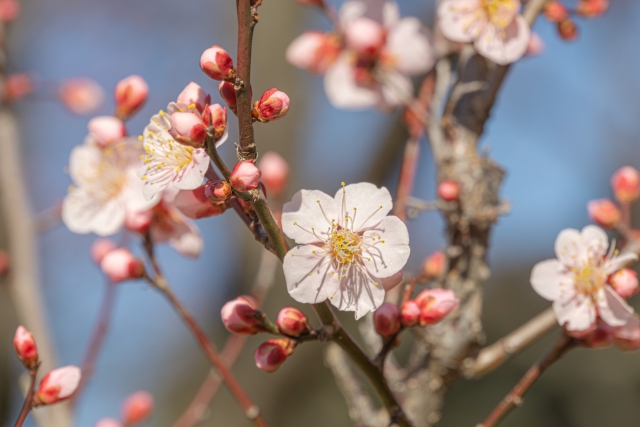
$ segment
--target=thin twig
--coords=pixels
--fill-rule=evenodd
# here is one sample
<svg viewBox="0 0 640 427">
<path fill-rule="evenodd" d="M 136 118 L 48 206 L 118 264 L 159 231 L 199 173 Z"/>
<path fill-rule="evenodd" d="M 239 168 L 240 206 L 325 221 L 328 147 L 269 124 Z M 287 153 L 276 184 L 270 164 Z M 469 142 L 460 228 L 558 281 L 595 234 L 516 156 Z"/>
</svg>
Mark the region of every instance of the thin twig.
<svg viewBox="0 0 640 427">
<path fill-rule="evenodd" d="M 238 43 L 237 76 L 235 83 L 239 129 L 240 136 L 239 141 L 238 154 L 239 160 L 257 159 L 257 151 L 254 138 L 252 108 L 251 103 L 250 86 L 252 41 L 254 28 L 257 22 L 257 15 L 254 16 L 251 5 L 251 0 L 236 0 L 238 21 Z"/>
<path fill-rule="evenodd" d="M 33 407 L 33 399 L 35 388 L 36 380 L 38 369 L 40 364 L 36 362 L 35 367 L 29 370 L 30 380 L 26 396 L 20 413 L 14 427 L 22 427 L 22 426 L 28 415 Z"/>
<path fill-rule="evenodd" d="M 401 165 L 397 191 L 394 205 L 393 214 L 399 218 L 405 223 L 407 219 L 407 200 L 412 192 L 415 179 L 420 150 L 419 140 L 414 137 L 410 137 L 406 142 L 404 150 L 403 160 Z"/>
</svg>

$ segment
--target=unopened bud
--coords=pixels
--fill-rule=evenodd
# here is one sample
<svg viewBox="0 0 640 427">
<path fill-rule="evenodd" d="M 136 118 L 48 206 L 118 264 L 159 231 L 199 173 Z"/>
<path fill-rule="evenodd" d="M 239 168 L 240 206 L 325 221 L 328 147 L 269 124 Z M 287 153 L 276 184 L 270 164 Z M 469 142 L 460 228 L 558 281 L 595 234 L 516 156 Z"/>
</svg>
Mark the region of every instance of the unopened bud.
<svg viewBox="0 0 640 427">
<path fill-rule="evenodd" d="M 19 16 L 20 12 L 20 5 L 18 0 L 0 0 L 0 21 L 5 22 L 9 22 L 15 20 Z"/>
<path fill-rule="evenodd" d="M 252 316 L 256 313 L 256 302 L 251 296 L 242 296 L 228 302 L 222 307 L 221 314 L 223 323 L 227 330 L 233 333 L 240 334 L 255 334 L 265 329 L 258 320 Z"/>
<path fill-rule="evenodd" d="M 637 169 L 629 166 L 625 166 L 617 170 L 612 176 L 611 183 L 616 199 L 622 203 L 631 203 L 638 199 L 640 195 L 640 174 Z"/>
<path fill-rule="evenodd" d="M 114 241 L 108 238 L 97 238 L 92 244 L 90 251 L 92 260 L 99 265 L 105 255 L 113 250 L 117 247 Z"/>
<path fill-rule="evenodd" d="M 144 273 L 144 266 L 141 260 L 137 259 L 130 251 L 124 248 L 119 248 L 107 253 L 103 258 L 101 262 L 101 268 L 103 272 L 111 281 L 116 283 L 131 279 L 140 278 Z"/>
<path fill-rule="evenodd" d="M 458 183 L 453 181 L 444 181 L 439 184 L 438 189 L 438 196 L 446 201 L 458 201 L 460 194 L 460 187 Z"/>
<path fill-rule="evenodd" d="M 75 78 L 62 83 L 59 88 L 59 96 L 61 101 L 65 107 L 75 114 L 84 115 L 93 113 L 98 110 L 103 103 L 105 95 L 101 86 L 96 82 L 87 78 Z"/>
<path fill-rule="evenodd" d="M 219 83 L 218 87 L 220 95 L 223 100 L 232 112 L 237 116 L 237 104 L 236 93 L 235 89 L 234 84 L 230 82 L 223 81 Z M 250 98 L 253 96 L 252 89 L 250 86 Z"/>
<path fill-rule="evenodd" d="M 188 106 L 191 105 L 195 105 L 198 111 L 202 112 L 207 103 L 207 99 L 209 96 L 199 85 L 194 82 L 190 82 L 180 94 L 178 95 L 177 102 Z"/>
<path fill-rule="evenodd" d="M 261 175 L 261 171 L 256 167 L 253 160 L 245 160 L 247 161 L 238 162 L 234 168 L 229 179 L 231 185 L 235 190 L 244 192 L 245 191 L 252 190 L 258 187 Z"/>
<path fill-rule="evenodd" d="M 10 267 L 11 264 L 10 257 L 7 251 L 0 249 L 0 278 L 1 278 L 8 274 Z"/>
<path fill-rule="evenodd" d="M 283 92 L 275 88 L 272 88 L 265 92 L 260 99 L 254 103 L 254 107 L 252 111 L 253 116 L 259 121 L 265 123 L 281 119 L 287 114 L 290 103 L 289 97 Z"/>
<path fill-rule="evenodd" d="M 297 337 L 309 331 L 309 327 L 306 316 L 298 309 L 291 307 L 285 307 L 279 311 L 276 323 L 281 332 L 287 335 Z"/>
<path fill-rule="evenodd" d="M 226 210 L 226 205 L 218 201 L 212 201 L 205 196 L 206 186 L 202 186 L 192 190 L 183 190 L 179 191 L 174 200 L 174 205 L 186 216 L 193 219 L 200 219 L 218 215 L 222 213 Z"/>
<path fill-rule="evenodd" d="M 8 102 L 15 101 L 24 97 L 33 92 L 34 86 L 32 79 L 27 73 L 15 73 L 7 76 L 4 82 L 4 100 Z"/>
<path fill-rule="evenodd" d="M 610 283 L 611 285 L 619 296 L 626 299 L 637 293 L 639 290 L 639 283 L 637 273 L 633 270 L 626 268 L 624 268 L 613 274 L 610 278 Z"/>
<path fill-rule="evenodd" d="M 98 420 L 94 426 L 95 427 L 123 427 L 122 423 L 119 421 L 115 419 L 111 418 L 103 418 L 99 420 Z"/>
<path fill-rule="evenodd" d="M 204 143 L 206 136 L 206 128 L 200 117 L 191 112 L 176 112 L 171 115 L 171 126 L 169 133 L 173 136 L 175 140 L 182 144 L 194 147 L 201 147 Z"/>
<path fill-rule="evenodd" d="M 125 227 L 129 230 L 137 233 L 142 234 L 146 233 L 150 228 L 154 218 L 154 214 L 152 210 L 137 211 L 133 211 L 127 210 L 125 217 Z"/>
<path fill-rule="evenodd" d="M 90 120 L 87 127 L 90 135 L 99 146 L 103 148 L 117 141 L 126 136 L 126 129 L 124 123 L 118 118 L 111 116 L 99 116 Z"/>
<path fill-rule="evenodd" d="M 277 153 L 272 151 L 268 151 L 261 156 L 258 165 L 259 168 L 262 173 L 261 180 L 272 195 L 277 196 L 281 194 L 286 185 L 289 173 L 289 164 Z"/>
<path fill-rule="evenodd" d="M 36 367 L 38 362 L 38 350 L 33 336 L 27 329 L 22 326 L 19 326 L 15 333 L 13 341 L 15 351 L 22 364 L 28 369 L 32 369 Z"/>
<path fill-rule="evenodd" d="M 410 300 L 403 303 L 400 310 L 400 321 L 403 327 L 411 327 L 417 325 L 419 322 L 421 311 L 420 307 L 416 301 Z"/>
<path fill-rule="evenodd" d="M 206 124 L 214 129 L 214 135 L 216 141 L 221 141 L 225 133 L 227 126 L 227 113 L 226 108 L 224 108 L 218 103 L 208 106 L 208 113 L 207 115 L 208 119 Z"/>
<path fill-rule="evenodd" d="M 557 23 L 562 21 L 568 18 L 569 14 L 568 10 L 566 6 L 560 2 L 555 0 L 547 1 L 544 7 L 544 14 L 546 18 L 552 22 Z"/>
<path fill-rule="evenodd" d="M 576 8 L 576 13 L 584 17 L 590 18 L 594 18 L 599 16 L 603 14 L 608 9 L 609 5 L 609 0 L 580 0 Z"/>
<path fill-rule="evenodd" d="M 43 377 L 37 390 L 34 395 L 34 404 L 37 406 L 54 404 L 71 396 L 77 388 L 81 377 L 81 372 L 79 368 L 75 366 L 65 366 L 49 372 Z"/>
<path fill-rule="evenodd" d="M 400 314 L 396 304 L 385 302 L 377 309 L 375 311 L 373 315 L 375 329 L 378 334 L 385 337 L 390 336 L 399 331 L 400 327 Z"/>
<path fill-rule="evenodd" d="M 423 270 L 422 272 L 426 279 L 433 279 L 439 277 L 442 273 L 444 267 L 445 259 L 444 253 L 440 251 L 436 251 L 426 258 L 423 264 Z"/>
<path fill-rule="evenodd" d="M 298 68 L 304 69 L 317 74 L 323 74 L 334 63 L 342 50 L 341 41 L 339 37 L 335 35 L 316 31 L 308 31 L 296 38 L 289 46 L 286 51 L 286 58 L 289 63 Z"/>
<path fill-rule="evenodd" d="M 459 301 L 452 290 L 438 289 L 428 289 L 423 291 L 417 296 L 415 300 L 421 308 L 420 325 L 423 326 L 429 325 L 437 322 L 459 306 Z"/>
<path fill-rule="evenodd" d="M 236 71 L 233 65 L 233 60 L 225 50 L 218 46 L 213 46 L 203 52 L 200 61 L 200 67 L 206 75 L 215 80 L 228 80 L 232 79 Z"/>
<path fill-rule="evenodd" d="M 347 47 L 355 52 L 361 57 L 366 59 L 375 57 L 378 52 L 385 42 L 385 31 L 379 23 L 371 19 L 365 18 L 358 18 L 349 23 L 345 29 L 345 38 Z"/>
<path fill-rule="evenodd" d="M 615 344 L 620 350 L 627 351 L 634 351 L 640 348 L 640 319 L 637 314 L 630 317 L 626 324 L 616 329 L 613 338 Z"/>
<path fill-rule="evenodd" d="M 574 21 L 570 18 L 566 18 L 558 23 L 557 29 L 560 36 L 563 40 L 568 41 L 572 41 L 578 37 L 578 30 L 576 25 Z"/>
<path fill-rule="evenodd" d="M 293 351 L 295 347 L 295 341 L 285 338 L 283 339 L 275 339 L 269 340 L 261 344 L 254 352 L 254 359 L 258 368 L 266 372 L 271 373 L 277 370 L 280 366 Z"/>
<path fill-rule="evenodd" d="M 138 391 L 127 397 L 122 406 L 122 418 L 126 426 L 142 423 L 144 421 L 148 418 L 154 406 L 154 400 L 151 394 L 145 391 Z"/>
<path fill-rule="evenodd" d="M 588 213 L 592 221 L 605 228 L 615 228 L 621 217 L 621 213 L 618 207 L 609 199 L 599 199 L 590 201 L 587 205 Z"/>
<path fill-rule="evenodd" d="M 149 91 L 148 83 L 139 75 L 132 75 L 118 82 L 115 89 L 116 116 L 123 120 L 127 119 L 137 112 L 143 106 L 147 99 Z"/>
<path fill-rule="evenodd" d="M 611 345 L 613 338 L 613 329 L 606 324 L 602 322 L 592 331 L 585 337 L 583 339 L 584 344 L 588 347 L 594 349 L 599 349 L 608 347 Z"/>
<path fill-rule="evenodd" d="M 227 181 L 219 180 L 211 181 L 205 184 L 204 196 L 209 200 L 214 202 L 219 201 L 224 201 L 228 199 L 232 194 L 232 189 L 230 185 Z"/>
</svg>

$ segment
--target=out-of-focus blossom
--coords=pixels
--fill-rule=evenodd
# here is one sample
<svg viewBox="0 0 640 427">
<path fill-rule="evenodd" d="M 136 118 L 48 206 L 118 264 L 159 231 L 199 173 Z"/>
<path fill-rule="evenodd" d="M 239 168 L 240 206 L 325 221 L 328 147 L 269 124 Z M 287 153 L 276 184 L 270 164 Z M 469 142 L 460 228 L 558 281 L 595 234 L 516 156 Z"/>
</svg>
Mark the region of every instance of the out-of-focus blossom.
<svg viewBox="0 0 640 427">
<path fill-rule="evenodd" d="M 115 89 L 116 116 L 124 121 L 137 112 L 143 106 L 147 99 L 149 91 L 148 83 L 139 75 L 132 75 L 118 82 Z"/>
<path fill-rule="evenodd" d="M 235 89 L 234 84 L 230 82 L 223 81 L 218 84 L 219 93 L 221 97 L 233 113 L 237 115 L 237 102 Z M 250 88 L 250 97 L 252 98 L 253 94 L 251 85 Z"/>
<path fill-rule="evenodd" d="M 576 25 L 574 21 L 570 18 L 566 18 L 558 23 L 557 26 L 558 33 L 562 39 L 566 41 L 570 41 L 575 40 L 578 36 L 578 30 Z"/>
<path fill-rule="evenodd" d="M 123 424 L 119 421 L 115 419 L 111 418 L 101 418 L 103 419 L 98 420 L 94 426 L 95 427 L 123 427 Z"/>
<path fill-rule="evenodd" d="M 170 135 L 178 142 L 185 145 L 196 148 L 203 147 L 206 136 L 206 128 L 204 123 L 199 116 L 189 111 L 177 112 L 171 114 L 171 126 L 169 130 Z"/>
<path fill-rule="evenodd" d="M 624 268 L 611 275 L 609 281 L 611 285 L 618 295 L 626 299 L 637 293 L 639 289 L 639 282 L 636 272 L 628 268 Z"/>
<path fill-rule="evenodd" d="M 232 78 L 236 71 L 233 65 L 233 60 L 225 50 L 219 46 L 213 46 L 203 52 L 200 61 L 200 67 L 206 75 L 215 80 L 228 80 Z"/>
<path fill-rule="evenodd" d="M 445 0 L 438 6 L 438 25 L 445 37 L 456 42 L 473 42 L 475 47 L 479 54 L 498 64 L 505 65 L 516 61 L 524 55 L 529 44 L 530 30 L 526 20 L 519 14 L 521 6 L 520 0 Z"/>
<path fill-rule="evenodd" d="M 116 143 L 124 137 L 126 136 L 126 129 L 124 123 L 118 118 L 111 116 L 99 116 L 90 120 L 87 126 L 88 128 L 89 135 L 97 145 L 103 148 L 112 143 Z"/>
<path fill-rule="evenodd" d="M 376 309 L 373 315 L 375 331 L 383 337 L 391 336 L 400 330 L 400 313 L 397 305 L 385 301 L 380 307 Z"/>
<path fill-rule="evenodd" d="M 187 217 L 193 219 L 198 219 L 205 218 L 221 214 L 226 210 L 227 206 L 225 203 L 218 201 L 212 201 L 206 197 L 205 193 L 206 189 L 205 185 L 192 190 L 180 190 L 176 195 L 174 203 L 176 207 Z"/>
<path fill-rule="evenodd" d="M 341 311 L 355 311 L 356 320 L 379 307 L 384 302 L 385 286 L 397 285 L 401 279 L 401 271 L 410 254 L 408 231 L 404 223 L 395 216 L 387 216 L 393 204 L 388 190 L 369 183 L 360 183 L 346 186 L 338 190 L 334 198 L 318 190 L 302 190 L 295 194 L 291 202 L 284 205 L 282 219 L 283 232 L 299 244 L 288 252 L 284 260 L 284 271 L 289 293 L 298 302 L 311 304 L 328 300 Z M 383 278 L 393 279 L 384 284 Z"/>
<path fill-rule="evenodd" d="M 59 87 L 59 97 L 65 107 L 75 114 L 84 115 L 92 114 L 102 106 L 105 98 L 105 94 L 103 89 L 96 81 L 86 78 L 74 78 L 61 83 Z"/>
<path fill-rule="evenodd" d="M 576 12 L 580 15 L 589 18 L 594 18 L 602 15 L 608 9 L 609 5 L 609 0 L 580 0 L 576 8 Z"/>
<path fill-rule="evenodd" d="M 459 306 L 459 301 L 452 290 L 438 289 L 426 289 L 419 294 L 415 300 L 421 309 L 420 320 L 419 322 L 421 326 L 424 326 L 436 323 L 444 318 L 448 314 Z"/>
<path fill-rule="evenodd" d="M 0 0 L 0 21 L 7 22 L 13 21 L 19 16 L 20 12 L 20 5 L 18 0 Z"/>
<path fill-rule="evenodd" d="M 214 181 L 210 181 L 205 185 L 204 196 L 212 202 L 228 200 L 232 194 L 232 189 L 230 185 L 227 181 L 219 180 Z"/>
<path fill-rule="evenodd" d="M 256 311 L 257 304 L 253 298 L 249 296 L 242 296 L 228 302 L 222 307 L 221 316 L 223 323 L 227 330 L 233 333 L 240 334 L 253 334 L 265 330 L 258 319 L 252 316 Z"/>
<path fill-rule="evenodd" d="M 92 260 L 99 265 L 105 255 L 109 252 L 117 248 L 117 246 L 114 241 L 108 238 L 97 238 L 92 244 L 90 251 Z"/>
<path fill-rule="evenodd" d="M 206 105 L 210 104 L 210 97 L 199 85 L 194 82 L 190 82 L 177 97 L 177 103 L 185 106 L 194 105 L 199 112 L 203 112 Z"/>
<path fill-rule="evenodd" d="M 143 234 L 147 232 L 151 226 L 154 216 L 152 210 L 147 210 L 145 211 L 127 211 L 125 218 L 125 227 L 129 230 L 136 233 Z"/>
<path fill-rule="evenodd" d="M 620 327 L 614 329 L 613 336 L 613 341 L 618 348 L 624 351 L 636 351 L 640 346 L 640 317 L 636 314 L 630 317 L 626 324 Z"/>
<path fill-rule="evenodd" d="M 254 353 L 254 359 L 257 367 L 262 370 L 269 373 L 275 372 L 286 359 L 290 355 L 291 355 L 295 347 L 295 342 L 289 339 L 286 338 L 282 339 L 274 339 L 266 341 L 259 346 Z"/>
<path fill-rule="evenodd" d="M 610 326 L 615 327 L 624 325 L 634 312 L 606 281 L 609 276 L 624 267 L 627 262 L 638 259 L 635 254 L 613 255 L 613 249 L 607 253 L 609 244 L 606 233 L 597 226 L 586 226 L 581 232 L 573 229 L 565 229 L 558 236 L 555 243 L 555 250 L 557 258 L 537 263 L 531 274 L 531 283 L 535 291 L 544 298 L 553 302 L 553 307 L 559 322 L 568 332 L 588 330 L 594 325 L 598 317 Z"/>
<path fill-rule="evenodd" d="M 287 49 L 286 54 L 287 61 L 296 67 L 313 73 L 320 74 L 325 73 L 338 57 L 342 49 L 342 43 L 340 37 L 334 34 L 315 31 L 309 31 L 304 33 L 293 41 Z"/>
<path fill-rule="evenodd" d="M 62 207 L 62 220 L 72 232 L 84 234 L 92 232 L 102 236 L 115 234 L 124 224 L 126 212 L 148 210 L 157 203 L 158 198 L 145 199 L 142 193 L 143 188 L 141 180 L 135 173 L 142 163 L 140 159 L 142 153 L 140 141 L 126 138 L 114 143 L 103 149 L 94 143 L 91 137 L 86 142 L 72 150 L 69 165 L 70 175 L 74 184 L 65 198 Z"/>
<path fill-rule="evenodd" d="M 11 263 L 10 257 L 7 251 L 0 249 L 0 279 L 4 276 L 9 272 Z"/>
<path fill-rule="evenodd" d="M 127 248 L 119 248 L 107 253 L 102 259 L 100 264 L 102 271 L 112 282 L 117 283 L 128 280 L 142 277 L 144 271 L 144 267 L 141 260 L 137 259 Z"/>
<path fill-rule="evenodd" d="M 28 73 L 15 73 L 7 76 L 4 82 L 4 100 L 8 102 L 13 102 L 26 96 L 33 92 L 34 88 L 34 83 L 31 77 Z"/>
<path fill-rule="evenodd" d="M 285 93 L 275 88 L 267 90 L 261 97 L 260 100 L 255 102 L 252 114 L 258 121 L 266 123 L 278 120 L 282 118 L 287 114 L 290 104 L 290 99 Z"/>
<path fill-rule="evenodd" d="M 611 183 L 616 199 L 622 203 L 630 203 L 636 201 L 640 195 L 640 174 L 637 169 L 629 166 L 625 166 L 617 170 L 612 176 Z"/>
<path fill-rule="evenodd" d="M 277 153 L 272 151 L 268 151 L 261 156 L 259 161 L 258 166 L 262 173 L 261 180 L 263 182 L 270 194 L 276 197 L 280 195 L 286 186 L 289 173 L 289 166 L 282 156 Z"/>
<path fill-rule="evenodd" d="M 439 184 L 437 189 L 439 197 L 446 201 L 458 201 L 460 194 L 460 187 L 458 183 L 454 181 L 444 181 Z"/>
<path fill-rule="evenodd" d="M 145 391 L 138 391 L 128 396 L 122 406 L 122 418 L 126 426 L 129 426 L 142 423 L 148 418 L 152 411 L 154 406 L 154 400 L 152 395 Z"/>
<path fill-rule="evenodd" d="M 545 48 L 545 44 L 543 40 L 537 32 L 531 32 L 530 40 L 525 53 L 526 56 L 536 56 L 540 55 L 544 52 Z"/>
<path fill-rule="evenodd" d="M 38 361 L 38 350 L 33 336 L 24 326 L 19 326 L 15 333 L 13 341 L 15 351 L 19 359 L 23 364 L 26 367 L 30 369 L 35 368 Z"/>
<path fill-rule="evenodd" d="M 621 213 L 618 207 L 613 202 L 608 199 L 591 200 L 587 205 L 588 213 L 592 221 L 603 227 L 612 229 L 616 227 L 621 217 Z"/>
<path fill-rule="evenodd" d="M 545 3 L 543 11 L 546 18 L 552 22 L 557 23 L 563 21 L 569 17 L 569 12 L 567 8 L 564 4 L 559 1 L 555 0 L 550 0 Z"/>
<path fill-rule="evenodd" d="M 36 406 L 53 404 L 70 397 L 77 388 L 81 378 L 81 372 L 79 368 L 75 366 L 65 366 L 49 372 L 45 375 L 41 381 L 39 386 L 34 395 L 34 402 Z"/>
<path fill-rule="evenodd" d="M 299 310 L 293 307 L 285 307 L 279 311 L 276 323 L 282 333 L 292 336 L 297 337 L 309 331 L 309 327 L 307 317 Z"/>
<path fill-rule="evenodd" d="M 423 264 L 422 272 L 426 279 L 432 279 L 440 276 L 443 270 L 444 266 L 445 258 L 444 253 L 440 251 L 436 251 L 426 258 Z"/>
<path fill-rule="evenodd" d="M 420 307 L 417 302 L 413 300 L 410 300 L 403 303 L 400 309 L 400 321 L 403 327 L 411 327 L 417 325 L 419 322 L 421 311 Z"/>
<path fill-rule="evenodd" d="M 230 183 L 233 188 L 238 191 L 245 191 L 252 190 L 258 187 L 261 174 L 261 172 L 255 165 L 253 160 L 245 160 L 247 161 L 238 162 L 235 166 L 231 173 L 229 180 Z"/>
</svg>

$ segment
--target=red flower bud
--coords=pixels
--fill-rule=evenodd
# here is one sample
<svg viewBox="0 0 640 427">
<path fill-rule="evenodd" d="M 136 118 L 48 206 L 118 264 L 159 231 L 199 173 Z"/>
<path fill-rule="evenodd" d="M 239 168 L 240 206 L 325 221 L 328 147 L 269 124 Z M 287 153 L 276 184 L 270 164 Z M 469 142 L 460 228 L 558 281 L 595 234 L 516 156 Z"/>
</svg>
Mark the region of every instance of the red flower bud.
<svg viewBox="0 0 640 427">
<path fill-rule="evenodd" d="M 110 116 L 99 116 L 90 120 L 88 124 L 88 130 L 90 135 L 99 146 L 104 147 L 117 141 L 126 136 L 126 129 L 124 123 L 118 118 Z"/>
<path fill-rule="evenodd" d="M 101 262 L 101 268 L 104 274 L 112 281 L 116 283 L 131 279 L 140 278 L 144 272 L 144 266 L 141 260 L 137 259 L 130 251 L 124 248 L 119 248 L 107 253 L 103 258 Z"/>
<path fill-rule="evenodd" d="M 282 333 L 292 336 L 297 337 L 310 330 L 309 329 L 306 316 L 298 309 L 291 307 L 285 307 L 279 312 L 276 324 Z"/>
<path fill-rule="evenodd" d="M 293 351 L 295 347 L 295 341 L 285 338 L 283 339 L 274 339 L 266 341 L 259 346 L 254 353 L 254 359 L 258 368 L 266 372 L 271 373 L 277 370 L 280 366 Z"/>
<path fill-rule="evenodd" d="M 129 395 L 124 402 L 122 408 L 122 418 L 126 426 L 142 423 L 148 418 L 154 406 L 154 400 L 151 394 L 145 391 L 140 391 Z"/>
<path fill-rule="evenodd" d="M 287 114 L 290 103 L 289 97 L 283 92 L 275 88 L 272 88 L 265 92 L 260 99 L 254 103 L 254 107 L 252 112 L 253 116 L 261 122 L 269 122 L 281 119 Z"/>
<path fill-rule="evenodd" d="M 240 334 L 255 334 L 260 331 L 264 330 L 259 321 L 251 316 L 255 313 L 256 307 L 256 302 L 251 296 L 242 296 L 226 303 L 222 308 L 221 315 L 223 323 L 227 330 L 233 333 Z"/>
<path fill-rule="evenodd" d="M 612 177 L 611 183 L 616 199 L 622 203 L 630 203 L 636 201 L 640 195 L 640 173 L 634 167 L 626 166 L 617 170 Z"/>
<path fill-rule="evenodd" d="M 13 342 L 15 351 L 19 359 L 27 369 L 32 369 L 36 367 L 38 360 L 38 352 L 36 344 L 32 334 L 27 329 L 22 326 L 19 326 L 16 331 Z"/>
<path fill-rule="evenodd" d="M 570 18 L 566 18 L 558 23 L 557 29 L 560 36 L 563 40 L 568 41 L 572 41 L 578 37 L 578 32 L 577 27 L 574 21 Z"/>
<path fill-rule="evenodd" d="M 61 84 L 59 90 L 59 97 L 64 106 L 72 112 L 81 115 L 90 114 L 98 110 L 103 103 L 105 95 L 101 86 L 96 82 L 87 78 L 75 78 L 67 81 Z"/>
<path fill-rule="evenodd" d="M 417 296 L 415 300 L 420 307 L 421 311 L 420 320 L 420 325 L 423 326 L 429 325 L 437 322 L 459 306 L 459 301 L 452 290 L 438 289 L 428 289 L 423 291 Z"/>
<path fill-rule="evenodd" d="M 639 283 L 637 273 L 630 269 L 626 268 L 618 271 L 611 276 L 610 275 L 609 282 L 619 296 L 626 299 L 638 293 L 639 289 Z"/>
<path fill-rule="evenodd" d="M 605 228 L 615 228 L 621 217 L 621 213 L 618 207 L 613 202 L 608 199 L 591 200 L 587 205 L 587 210 L 592 221 Z"/>
<path fill-rule="evenodd" d="M 400 314 L 397 305 L 386 302 L 381 305 L 378 309 L 376 309 L 373 316 L 375 329 L 382 337 L 391 336 L 400 330 Z"/>
<path fill-rule="evenodd" d="M 203 146 L 206 136 L 206 127 L 200 117 L 191 112 L 176 112 L 171 115 L 171 127 L 169 132 L 179 143 L 194 147 L 199 147 Z"/>
<path fill-rule="evenodd" d="M 193 219 L 200 219 L 218 215 L 224 212 L 227 208 L 226 204 L 219 201 L 213 201 L 206 197 L 206 186 L 202 186 L 192 190 L 180 190 L 176 196 L 173 204 L 186 216 Z"/>
<path fill-rule="evenodd" d="M 261 175 L 261 171 L 256 167 L 253 160 L 245 160 L 247 161 L 238 162 L 234 168 L 229 179 L 231 185 L 235 190 L 244 192 L 245 191 L 252 190 L 258 187 Z"/>
<path fill-rule="evenodd" d="M 552 22 L 557 23 L 566 19 L 570 16 L 565 5 L 558 1 L 554 0 L 550 0 L 545 4 L 544 9 L 544 14 L 546 18 Z"/>
<path fill-rule="evenodd" d="M 442 273 L 444 266 L 445 258 L 444 254 L 440 251 L 436 251 L 426 258 L 423 264 L 423 275 L 428 279 L 433 279 L 439 277 Z"/>
<path fill-rule="evenodd" d="M 203 72 L 211 78 L 215 80 L 227 80 L 232 79 L 236 71 L 233 65 L 233 60 L 225 50 L 218 46 L 213 46 L 203 52 L 200 61 L 200 66 Z"/>
<path fill-rule="evenodd" d="M 458 183 L 453 181 L 444 181 L 438 185 L 438 193 L 439 197 L 446 201 L 458 201 L 460 194 L 460 187 Z"/>
<path fill-rule="evenodd" d="M 66 366 L 49 372 L 43 377 L 37 390 L 34 395 L 34 402 L 36 406 L 53 404 L 70 397 L 77 388 L 81 377 L 81 372 L 79 368 L 75 366 Z"/>
<path fill-rule="evenodd" d="M 127 119 L 137 112 L 143 106 L 147 99 L 149 91 L 149 87 L 144 79 L 138 75 L 132 75 L 118 82 L 115 89 L 116 113 L 117 117 L 123 120 Z"/>
<path fill-rule="evenodd" d="M 209 103 L 210 96 L 197 84 L 191 81 L 179 95 L 178 94 L 177 102 L 181 104 L 185 104 L 186 106 L 195 105 L 196 109 L 201 112 L 203 111 L 205 106 Z"/>
<path fill-rule="evenodd" d="M 579 15 L 589 18 L 593 18 L 597 17 L 601 15 L 608 9 L 609 5 L 609 0 L 580 0 L 577 6 L 576 11 Z"/>
<path fill-rule="evenodd" d="M 211 181 L 205 184 L 204 196 L 211 201 L 224 201 L 230 198 L 232 191 L 231 187 L 227 181 L 219 180 Z"/>
<path fill-rule="evenodd" d="M 403 303 L 400 310 L 400 320 L 401 324 L 405 327 L 411 327 L 417 325 L 419 322 L 421 311 L 420 306 L 414 300 L 410 300 Z"/>
<path fill-rule="evenodd" d="M 111 239 L 105 238 L 97 238 L 93 243 L 90 250 L 92 259 L 95 263 L 99 265 L 105 255 L 118 247 L 116 245 Z"/>
</svg>

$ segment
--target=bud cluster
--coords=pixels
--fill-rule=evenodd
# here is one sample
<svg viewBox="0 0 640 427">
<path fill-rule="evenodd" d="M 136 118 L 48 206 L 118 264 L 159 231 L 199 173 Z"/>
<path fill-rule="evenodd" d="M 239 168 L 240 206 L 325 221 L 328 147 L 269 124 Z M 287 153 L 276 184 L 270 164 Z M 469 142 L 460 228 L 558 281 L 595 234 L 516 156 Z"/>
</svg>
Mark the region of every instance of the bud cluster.
<svg viewBox="0 0 640 427">
<path fill-rule="evenodd" d="M 571 12 L 568 7 L 558 0 L 549 0 L 544 7 L 544 16 L 550 21 L 556 24 L 558 33 L 563 40 L 570 41 L 576 39 L 578 35 L 577 26 L 571 16 Z M 579 0 L 575 8 L 575 14 L 587 18 L 593 18 L 598 17 L 605 13 L 609 6 L 609 0 Z"/>
<path fill-rule="evenodd" d="M 611 180 L 611 184 L 614 196 L 618 204 L 609 199 L 599 199 L 590 201 L 587 205 L 588 213 L 592 221 L 605 228 L 614 229 L 621 225 L 629 227 L 629 211 L 631 204 L 638 200 L 640 196 L 640 172 L 634 168 L 629 166 L 625 166 L 616 171 L 613 175 Z"/>
</svg>

